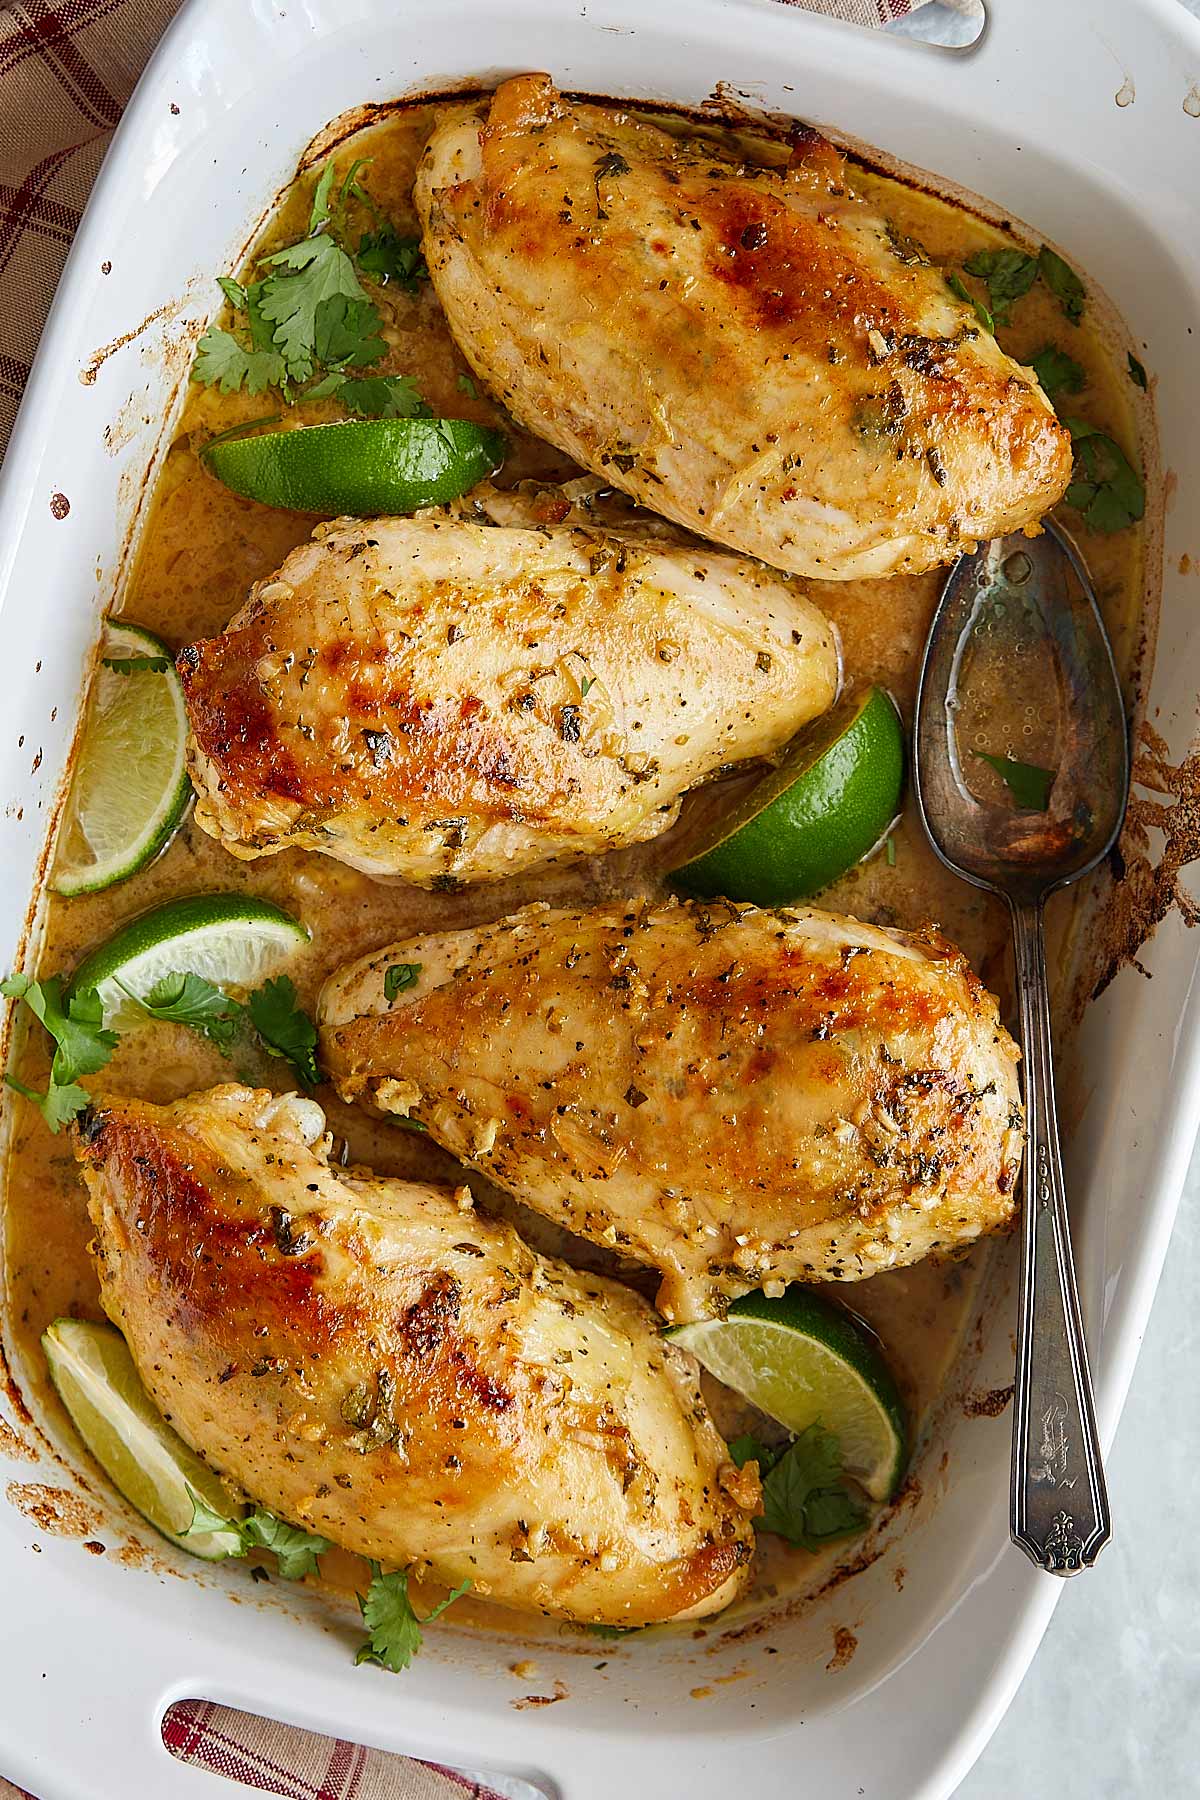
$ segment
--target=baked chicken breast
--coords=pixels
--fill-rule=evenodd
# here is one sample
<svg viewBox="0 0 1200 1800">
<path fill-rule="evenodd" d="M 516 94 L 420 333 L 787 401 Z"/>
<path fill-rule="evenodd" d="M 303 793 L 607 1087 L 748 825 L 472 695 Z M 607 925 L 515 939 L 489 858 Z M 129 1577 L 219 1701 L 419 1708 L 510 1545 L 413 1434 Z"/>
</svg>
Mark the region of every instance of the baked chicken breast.
<svg viewBox="0 0 1200 1800">
<path fill-rule="evenodd" d="M 123 1332 L 148 1391 L 181 1435 L 224 1476 L 282 1516 L 351 1550 L 449 1586 L 470 1578 L 476 1596 L 564 1619 L 622 1625 L 704 1615 L 727 1605 L 748 1579 L 759 1490 L 755 1474 L 737 1471 L 700 1398 L 694 1363 L 660 1336 L 651 1310 L 633 1291 L 533 1253 L 510 1227 L 475 1213 L 469 1194 L 329 1167 L 324 1115 L 313 1101 L 226 1085 L 164 1107 L 127 1099 L 97 1103 L 76 1127 L 75 1147 L 89 1191 L 104 1308 Z"/>
<path fill-rule="evenodd" d="M 478 518 L 438 514 L 324 525 L 263 582 L 221 636 L 184 648 L 178 659 L 192 731 L 191 765 L 199 822 L 237 857 L 252 858 L 294 846 L 321 851 L 364 871 L 442 888 L 617 849 L 656 836 L 674 821 L 683 791 L 727 765 L 773 751 L 834 699 L 840 674 L 835 633 L 793 580 L 705 546 L 574 524 L 497 524 Z M 505 496 L 505 517 L 520 516 L 521 500 Z"/>
<path fill-rule="evenodd" d="M 765 911 L 726 902 L 631 902 L 576 912 L 533 905 L 495 925 L 411 938 L 346 967 L 328 979 L 320 1002 L 322 1057 L 341 1095 L 420 1120 L 442 1145 L 568 1228 L 661 1271 L 660 1310 L 672 1321 L 711 1316 L 738 1294 L 799 1279 L 849 1281 L 963 1246 L 1010 1221 L 1023 1141 L 1014 1044 L 999 1022 L 996 1004 L 954 948 L 936 936 L 887 931 L 811 908 Z M 398 962 L 416 967 L 416 979 L 397 992 L 386 971 Z"/>
<path fill-rule="evenodd" d="M 712 137 L 662 130 L 617 108 L 568 102 L 545 74 L 508 79 L 493 95 L 447 117 L 431 135 L 415 186 L 426 262 L 457 342 L 481 377 L 520 422 L 659 513 L 782 569 L 830 580 L 928 570 L 981 541 L 1034 524 L 1063 494 L 1072 474 L 1071 441 L 1030 371 L 1010 360 L 919 250 L 852 190 L 843 157 L 815 132 L 800 132 L 778 167 L 744 162 Z"/>
</svg>

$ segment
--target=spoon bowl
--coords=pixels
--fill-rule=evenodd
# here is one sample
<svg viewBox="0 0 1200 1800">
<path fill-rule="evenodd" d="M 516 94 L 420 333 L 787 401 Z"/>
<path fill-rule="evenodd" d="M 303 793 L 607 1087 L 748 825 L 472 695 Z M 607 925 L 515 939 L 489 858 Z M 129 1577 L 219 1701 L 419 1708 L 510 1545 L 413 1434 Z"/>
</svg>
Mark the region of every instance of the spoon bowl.
<svg viewBox="0 0 1200 1800">
<path fill-rule="evenodd" d="M 1092 1565 L 1112 1531 L 1075 1277 L 1056 1115 L 1043 914 L 1047 895 L 1093 870 L 1114 843 L 1124 817 L 1129 785 L 1128 737 L 1122 697 L 1110 646 L 1086 569 L 1067 535 L 1048 523 L 1036 539 L 1012 536 L 985 545 L 953 566 L 932 623 L 919 682 L 913 739 L 913 783 L 921 819 L 936 853 L 956 874 L 1005 898 L 1012 916 L 1024 1073 L 1026 1144 L 1023 1169 L 1022 1254 L 1014 1409 L 1010 1526 L 1012 1539 L 1040 1568 L 1062 1576 Z M 1019 695 L 1037 695 L 1049 677 L 1057 766 L 1045 770 L 1002 757 L 1000 770 L 1014 803 L 980 798 L 969 782 L 958 739 L 973 677 L 982 665 L 991 669 L 992 710 L 1012 715 Z M 1039 805 L 1022 805 L 1015 779 L 1017 769 L 1037 779 Z"/>
<path fill-rule="evenodd" d="M 1048 521 L 1037 539 L 1016 535 L 989 543 L 952 567 L 931 626 L 917 692 L 913 781 L 923 822 L 938 856 L 963 879 L 1011 898 L 1034 901 L 1090 872 L 1108 852 L 1119 833 L 1129 792 L 1128 739 L 1124 708 L 1110 645 L 1084 565 L 1067 534 Z M 1056 667 L 1060 705 L 1059 759 L 1045 813 L 982 801 L 969 788 L 958 749 L 956 724 L 969 645 L 985 608 L 992 608 L 990 626 L 1017 668 L 1029 653 L 1017 647 L 1032 628 L 1039 631 Z M 1013 602 L 995 616 L 995 596 L 1010 595 Z"/>
</svg>

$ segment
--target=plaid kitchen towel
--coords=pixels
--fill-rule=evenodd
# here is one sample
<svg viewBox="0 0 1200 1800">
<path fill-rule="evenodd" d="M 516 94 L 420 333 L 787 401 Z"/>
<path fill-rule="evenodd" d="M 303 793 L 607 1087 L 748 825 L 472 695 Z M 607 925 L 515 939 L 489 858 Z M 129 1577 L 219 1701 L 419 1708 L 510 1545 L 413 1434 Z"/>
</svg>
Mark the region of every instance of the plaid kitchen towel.
<svg viewBox="0 0 1200 1800">
<path fill-rule="evenodd" d="M 65 257 L 114 127 L 158 38 L 178 8 L 179 0 L 27 0 L 9 6 L 0 2 L 0 454 L 6 445 L 41 330 Z M 277 1724 L 201 1700 L 177 1703 L 168 1713 L 163 1736 L 172 1755 L 252 1788 L 303 1800 L 500 1800 L 501 1795 L 463 1775 Z M 916 10 L 926 0 L 782 0 L 864 25 L 885 26 Z M 25 1794 L 0 1778 L 0 1800 L 33 1800 Z M 505 1784 L 508 1796 L 534 1795 L 525 1783 Z"/>
</svg>

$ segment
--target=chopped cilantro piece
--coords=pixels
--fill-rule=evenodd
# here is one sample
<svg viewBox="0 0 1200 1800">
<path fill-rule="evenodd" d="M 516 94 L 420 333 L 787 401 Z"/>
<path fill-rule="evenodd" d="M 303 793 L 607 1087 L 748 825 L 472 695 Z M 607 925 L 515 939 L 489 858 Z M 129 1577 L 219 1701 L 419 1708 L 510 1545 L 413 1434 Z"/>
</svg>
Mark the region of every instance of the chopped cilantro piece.
<svg viewBox="0 0 1200 1800">
<path fill-rule="evenodd" d="M 1041 278 L 1055 295 L 1065 315 L 1071 323 L 1079 323 L 1085 310 L 1086 292 L 1081 279 L 1065 261 L 1047 246 L 1043 245 L 1039 254 L 1037 268 Z"/>
<path fill-rule="evenodd" d="M 990 766 L 1001 777 L 1019 808 L 1031 811 L 1045 812 L 1048 808 L 1050 792 L 1057 772 L 1009 758 L 975 750 L 975 756 Z"/>
<path fill-rule="evenodd" d="M 236 337 L 222 329 L 211 326 L 200 339 L 190 377 L 192 381 L 209 386 L 217 386 L 222 393 L 234 393 L 245 389 L 250 395 L 257 395 L 272 386 L 279 386 L 284 378 L 284 360 L 278 352 L 271 350 L 247 350 Z"/>
<path fill-rule="evenodd" d="M 321 1079 L 316 1060 L 317 1031 L 311 1019 L 296 1003 L 296 990 L 290 976 L 282 975 L 271 979 L 249 996 L 247 1008 L 256 1031 L 269 1050 L 290 1062 L 301 1082 L 308 1087 L 316 1086 Z"/>
<path fill-rule="evenodd" d="M 174 972 L 165 975 L 142 997 L 131 995 L 151 1017 L 157 1020 L 182 1024 L 207 1036 L 224 1052 L 228 1051 L 244 1022 L 244 1009 L 206 979 L 194 973 Z"/>
<path fill-rule="evenodd" d="M 1145 392 L 1148 387 L 1148 377 L 1144 366 L 1132 352 L 1127 352 L 1127 370 L 1129 377 L 1133 383 Z"/>
<path fill-rule="evenodd" d="M 996 326 L 1010 323 L 1010 309 L 1013 303 L 1029 291 L 1038 275 L 1038 264 L 1035 259 L 1016 249 L 978 251 L 963 264 L 967 272 L 985 281 L 988 288 L 990 310 Z"/>
<path fill-rule="evenodd" d="M 994 336 L 995 322 L 991 312 L 983 303 L 972 296 L 959 275 L 952 273 L 946 276 L 947 285 L 952 293 L 962 301 L 972 306 L 979 321 Z"/>
<path fill-rule="evenodd" d="M 358 1596 L 363 1618 L 369 1636 L 355 1656 L 355 1664 L 372 1663 L 398 1673 L 407 1668 L 422 1646 L 422 1627 L 438 1617 L 472 1585 L 468 1579 L 454 1589 L 422 1619 L 416 1614 L 408 1595 L 408 1571 L 383 1572 L 378 1562 L 371 1560 L 372 1576 L 366 1596 Z"/>
<path fill-rule="evenodd" d="M 420 282 L 428 279 L 428 272 L 421 249 L 419 237 L 401 237 L 390 225 L 384 225 L 382 229 L 362 235 L 355 259 L 360 269 L 382 285 L 395 284 L 410 293 L 415 293 Z"/>
<path fill-rule="evenodd" d="M 1053 402 L 1057 394 L 1067 392 L 1076 393 L 1082 390 L 1086 384 L 1086 373 L 1082 366 L 1066 353 L 1053 344 L 1048 344 L 1029 360 L 1032 367 L 1044 392 Z"/>
<path fill-rule="evenodd" d="M 1145 502 L 1144 483 L 1116 441 L 1084 420 L 1068 417 L 1064 421 L 1071 433 L 1075 452 L 1074 475 L 1065 495 L 1066 503 L 1080 512 L 1086 525 L 1092 530 L 1105 533 L 1123 529 L 1143 518 Z"/>
<path fill-rule="evenodd" d="M 416 985 L 423 965 L 416 963 L 400 963 L 389 966 L 384 975 L 384 996 L 390 1003 L 398 994 Z"/>
<path fill-rule="evenodd" d="M 870 1512 L 845 1486 L 839 1439 L 815 1422 L 782 1450 L 767 1446 L 750 1433 L 737 1438 L 729 1443 L 730 1455 L 739 1468 L 752 1459 L 758 1462 L 763 1489 L 763 1513 L 754 1524 L 812 1552 L 828 1542 L 863 1530 Z"/>
<path fill-rule="evenodd" d="M 119 1040 L 115 1032 L 103 1029 L 103 1009 L 95 989 L 83 990 L 64 1001 L 64 980 L 58 974 L 40 982 L 18 973 L 0 983 L 0 993 L 22 1002 L 33 1013 L 56 1044 L 47 1089 L 43 1095 L 6 1075 L 7 1084 L 38 1106 L 51 1130 L 56 1133 L 88 1103 L 88 1095 L 77 1083 L 80 1076 L 97 1072 L 107 1064 Z"/>
</svg>

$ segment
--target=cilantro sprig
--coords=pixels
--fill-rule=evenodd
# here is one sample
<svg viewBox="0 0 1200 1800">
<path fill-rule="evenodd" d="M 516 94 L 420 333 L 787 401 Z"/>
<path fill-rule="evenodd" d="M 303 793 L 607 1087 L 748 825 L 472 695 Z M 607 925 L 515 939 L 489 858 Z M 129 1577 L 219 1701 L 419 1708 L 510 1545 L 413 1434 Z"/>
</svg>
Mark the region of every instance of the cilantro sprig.
<svg viewBox="0 0 1200 1800">
<path fill-rule="evenodd" d="M 729 1445 L 731 1457 L 740 1468 L 752 1458 L 758 1462 L 763 1491 L 763 1514 L 753 1522 L 757 1527 L 780 1536 L 796 1546 L 813 1552 L 838 1539 L 862 1532 L 870 1518 L 869 1508 L 845 1486 L 840 1441 L 836 1435 L 815 1422 L 782 1451 L 767 1446 L 749 1433 L 734 1440 Z"/>
<path fill-rule="evenodd" d="M 238 1534 L 239 1547 L 229 1552 L 230 1557 L 245 1557 L 252 1548 L 263 1548 L 275 1554 L 278 1574 L 285 1580 L 298 1580 L 319 1571 L 319 1556 L 333 1547 L 332 1541 L 319 1534 L 311 1534 L 291 1525 L 266 1509 L 256 1507 L 243 1518 L 230 1520 L 210 1508 L 194 1490 L 189 1490 L 194 1515 L 183 1536 L 219 1531 Z"/>
<path fill-rule="evenodd" d="M 385 999 L 390 1003 L 402 992 L 418 984 L 423 965 L 419 963 L 398 963 L 389 966 L 385 972 L 383 986 Z"/>
<path fill-rule="evenodd" d="M 1044 244 L 1036 257 L 1014 248 L 983 250 L 974 253 L 962 264 L 964 271 L 986 284 L 989 304 L 976 300 L 957 274 L 946 275 L 947 284 L 957 297 L 971 304 L 987 329 L 994 332 L 996 327 L 1010 324 L 1012 306 L 1027 293 L 1039 279 L 1055 296 L 1070 323 L 1079 324 L 1085 310 L 1086 292 L 1080 276 L 1055 252 Z"/>
<path fill-rule="evenodd" d="M 1063 421 L 1071 434 L 1075 455 L 1073 479 L 1065 494 L 1066 503 L 1079 511 L 1086 525 L 1095 532 L 1107 533 L 1123 529 L 1142 519 L 1145 506 L 1145 491 L 1142 478 L 1115 441 L 1086 420 L 1067 416 Z"/>
<path fill-rule="evenodd" d="M 336 164 L 327 162 L 314 188 L 307 236 L 258 260 L 255 280 L 244 284 L 229 277 L 217 278 L 234 316 L 232 329 L 211 326 L 201 338 L 191 373 L 194 381 L 225 393 L 279 391 L 285 402 L 336 397 L 353 413 L 365 417 L 429 416 L 410 377 L 379 375 L 364 379 L 358 372 L 376 364 L 388 353 L 381 314 L 362 285 L 362 275 L 380 287 L 396 286 L 412 294 L 427 274 L 418 239 L 402 237 L 382 214 L 357 176 L 365 164 L 360 158 L 338 184 Z M 357 252 L 349 249 L 353 208 L 366 208 L 374 229 L 360 233 Z"/>
<path fill-rule="evenodd" d="M 40 982 L 18 973 L 0 983 L 0 993 L 23 1003 L 45 1028 L 55 1045 L 46 1092 L 37 1092 L 7 1073 L 6 1083 L 36 1105 L 55 1134 L 89 1102 L 87 1092 L 77 1084 L 80 1076 L 97 1072 L 107 1064 L 119 1040 L 115 1032 L 103 1028 L 103 1008 L 94 988 L 64 997 L 64 978 L 58 974 Z"/>
<path fill-rule="evenodd" d="M 1044 812 L 1048 811 L 1050 794 L 1057 771 L 1026 763 L 1008 756 L 1002 756 L 975 750 L 974 755 L 993 769 L 1003 780 L 1018 808 L 1030 811 Z"/>
<path fill-rule="evenodd" d="M 371 1663 L 397 1673 L 407 1669 L 422 1646 L 422 1627 L 440 1616 L 472 1586 L 469 1578 L 455 1588 L 422 1619 L 415 1613 L 408 1591 L 409 1575 L 407 1569 L 384 1573 L 378 1561 L 371 1560 L 370 1566 L 372 1573 L 367 1593 L 357 1597 L 369 1638 L 356 1653 L 355 1664 Z"/>
<path fill-rule="evenodd" d="M 241 1003 L 196 973 L 174 972 L 165 975 L 142 997 L 122 985 L 124 991 L 151 1019 L 185 1026 L 209 1038 L 226 1055 L 249 1030 L 256 1034 L 266 1050 L 288 1062 L 300 1082 L 311 1089 L 322 1079 L 316 1056 L 318 1038 L 315 1024 L 298 1003 L 295 985 L 286 974 L 267 981 Z M 119 1033 L 104 1027 L 102 1004 L 94 988 L 67 994 L 64 976 L 55 974 L 40 982 L 16 973 L 0 983 L 0 994 L 20 1000 L 43 1026 L 55 1044 L 47 1089 L 39 1092 L 6 1073 L 5 1082 L 37 1106 L 55 1134 L 87 1105 L 90 1098 L 78 1079 L 105 1067 L 119 1043 Z"/>
<path fill-rule="evenodd" d="M 1044 392 L 1053 403 L 1061 393 L 1078 393 L 1085 387 L 1087 376 L 1082 366 L 1056 345 L 1048 343 L 1030 359 L 1030 363 Z"/>
</svg>

